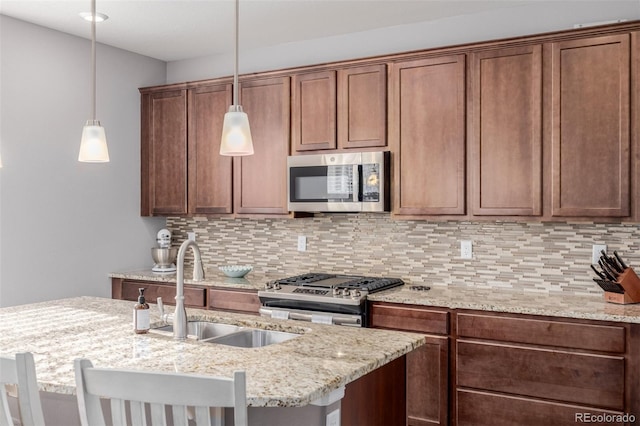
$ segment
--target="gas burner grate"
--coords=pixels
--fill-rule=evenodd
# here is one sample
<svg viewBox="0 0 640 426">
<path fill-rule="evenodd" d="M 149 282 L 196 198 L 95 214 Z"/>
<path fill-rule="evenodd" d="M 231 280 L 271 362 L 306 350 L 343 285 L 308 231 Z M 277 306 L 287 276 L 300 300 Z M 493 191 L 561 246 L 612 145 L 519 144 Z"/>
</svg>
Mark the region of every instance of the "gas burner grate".
<svg viewBox="0 0 640 426">
<path fill-rule="evenodd" d="M 371 293 L 403 285 L 405 283 L 401 279 L 395 278 L 385 278 L 367 277 L 363 277 L 339 285 L 337 288 L 365 290 Z"/>
<path fill-rule="evenodd" d="M 332 274 L 316 273 L 308 273 L 292 277 L 276 280 L 277 283 L 281 284 L 296 285 L 301 286 L 312 283 L 335 277 L 336 276 Z"/>
</svg>

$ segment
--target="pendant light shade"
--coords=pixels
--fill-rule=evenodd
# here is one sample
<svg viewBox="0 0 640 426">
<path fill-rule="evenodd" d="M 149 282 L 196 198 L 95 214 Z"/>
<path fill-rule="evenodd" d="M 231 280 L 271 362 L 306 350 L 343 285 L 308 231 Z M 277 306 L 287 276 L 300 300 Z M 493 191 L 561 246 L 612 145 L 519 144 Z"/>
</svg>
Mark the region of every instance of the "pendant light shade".
<svg viewBox="0 0 640 426">
<path fill-rule="evenodd" d="M 242 107 L 238 104 L 238 66 L 239 4 L 239 0 L 235 0 L 235 64 L 233 90 L 233 104 L 224 116 L 223 129 L 220 150 L 220 155 L 227 156 L 246 156 L 254 154 L 253 144 L 251 134 L 248 117 L 243 111 Z"/>
<path fill-rule="evenodd" d="M 99 120 L 88 120 L 83 129 L 80 150 L 78 158 L 78 161 L 83 162 L 109 162 L 109 157 L 105 129 L 100 124 Z"/>
<path fill-rule="evenodd" d="M 222 140 L 220 150 L 220 155 L 235 156 L 244 156 L 254 154 L 251 133 L 247 114 L 243 112 L 241 105 L 233 105 L 225 115 L 223 125 Z"/>
<path fill-rule="evenodd" d="M 91 19 L 91 32 L 92 46 L 91 50 L 92 92 L 92 102 L 91 119 L 87 121 L 83 129 L 78 161 L 96 163 L 109 162 L 109 157 L 105 130 L 96 118 L 96 33 L 95 28 L 97 18 Z M 96 0 L 92 0 L 92 7 L 91 16 L 96 18 Z"/>
</svg>

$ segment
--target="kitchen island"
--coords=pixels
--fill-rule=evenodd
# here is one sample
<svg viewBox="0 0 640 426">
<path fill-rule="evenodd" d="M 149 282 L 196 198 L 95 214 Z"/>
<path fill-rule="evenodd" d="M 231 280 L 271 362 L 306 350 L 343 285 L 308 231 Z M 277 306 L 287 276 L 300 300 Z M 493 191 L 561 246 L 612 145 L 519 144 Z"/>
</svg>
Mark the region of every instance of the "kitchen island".
<svg viewBox="0 0 640 426">
<path fill-rule="evenodd" d="M 424 338 L 419 334 L 292 322 L 233 313 L 191 309 L 187 310 L 189 320 L 200 320 L 301 334 L 288 341 L 259 348 L 241 348 L 192 340 L 180 342 L 156 333 L 137 335 L 133 332 L 131 322 L 133 303 L 126 301 L 89 297 L 79 297 L 0 309 L 0 353 L 5 354 L 27 351 L 34 353 L 40 390 L 57 397 L 76 394 L 72 360 L 80 357 L 90 359 L 97 367 L 189 373 L 230 377 L 235 370 L 245 370 L 247 375 L 247 401 L 251 409 L 278 407 L 285 417 L 275 424 L 301 424 L 299 408 L 316 406 L 330 408 L 331 412 L 338 408 L 342 392 L 349 384 L 394 362 L 424 343 Z M 161 324 L 159 313 L 152 304 L 151 318 L 152 326 Z M 316 424 L 305 411 L 303 424 Z M 262 421 L 268 417 L 263 409 L 259 415 Z"/>
</svg>

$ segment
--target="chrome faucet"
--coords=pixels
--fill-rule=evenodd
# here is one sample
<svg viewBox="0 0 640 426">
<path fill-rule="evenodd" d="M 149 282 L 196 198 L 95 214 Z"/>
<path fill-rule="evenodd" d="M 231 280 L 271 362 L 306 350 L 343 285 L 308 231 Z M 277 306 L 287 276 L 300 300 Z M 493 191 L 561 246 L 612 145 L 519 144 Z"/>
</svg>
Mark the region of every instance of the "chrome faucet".
<svg viewBox="0 0 640 426">
<path fill-rule="evenodd" d="M 201 281 L 204 277 L 204 273 L 202 265 L 200 250 L 194 240 L 185 240 L 179 248 L 176 264 L 177 270 L 176 295 L 176 307 L 173 320 L 173 335 L 175 340 L 185 340 L 187 335 L 187 320 L 186 311 L 184 303 L 184 263 L 185 253 L 188 247 L 191 247 L 194 254 L 194 258 L 193 281 Z"/>
</svg>

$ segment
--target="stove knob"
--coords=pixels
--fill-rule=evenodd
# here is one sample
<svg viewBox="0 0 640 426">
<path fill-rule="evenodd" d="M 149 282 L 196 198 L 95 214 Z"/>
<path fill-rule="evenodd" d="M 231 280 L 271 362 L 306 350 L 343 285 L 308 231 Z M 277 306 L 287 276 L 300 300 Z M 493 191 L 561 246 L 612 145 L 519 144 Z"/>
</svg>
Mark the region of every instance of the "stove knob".
<svg viewBox="0 0 640 426">
<path fill-rule="evenodd" d="M 274 284 L 270 282 L 266 282 L 268 283 L 265 283 L 265 289 L 268 290 L 272 289 L 273 285 Z"/>
<path fill-rule="evenodd" d="M 358 290 L 356 289 L 351 291 L 351 296 L 353 299 L 357 299 L 361 297 L 361 292 Z"/>
<path fill-rule="evenodd" d="M 343 297 L 349 297 L 350 295 L 351 294 L 349 289 L 345 289 L 344 291 L 343 289 Z"/>
<path fill-rule="evenodd" d="M 333 288 L 332 290 L 333 296 L 341 296 L 342 293 L 340 289 L 338 288 Z"/>
<path fill-rule="evenodd" d="M 280 284 L 276 282 L 276 283 L 273 284 L 273 290 L 280 290 L 281 288 Z"/>
</svg>

